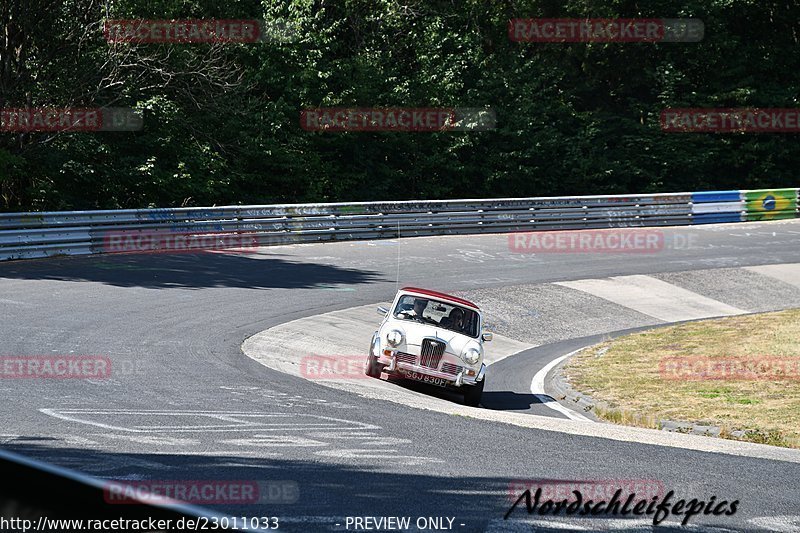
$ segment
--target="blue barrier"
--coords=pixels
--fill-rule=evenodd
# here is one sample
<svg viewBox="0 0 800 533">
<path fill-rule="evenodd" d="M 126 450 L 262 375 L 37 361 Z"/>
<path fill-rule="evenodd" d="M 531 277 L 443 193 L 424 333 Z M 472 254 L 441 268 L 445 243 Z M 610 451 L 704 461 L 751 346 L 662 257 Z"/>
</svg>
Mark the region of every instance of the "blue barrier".
<svg viewBox="0 0 800 533">
<path fill-rule="evenodd" d="M 729 191 L 710 191 L 696 192 L 692 193 L 692 197 L 691 202 L 696 203 L 723 202 L 733 202 L 742 200 L 742 195 L 741 191 L 735 190 Z"/>
<path fill-rule="evenodd" d="M 719 223 L 742 222 L 746 218 L 740 213 L 703 213 L 699 214 L 692 215 L 692 224 L 708 224 Z"/>
</svg>

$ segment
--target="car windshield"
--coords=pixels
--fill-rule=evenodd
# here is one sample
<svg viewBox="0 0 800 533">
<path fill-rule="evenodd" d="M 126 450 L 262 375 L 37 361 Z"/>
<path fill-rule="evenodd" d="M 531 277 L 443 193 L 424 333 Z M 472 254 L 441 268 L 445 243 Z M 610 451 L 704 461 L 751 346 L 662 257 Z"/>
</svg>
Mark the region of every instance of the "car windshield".
<svg viewBox="0 0 800 533">
<path fill-rule="evenodd" d="M 478 336 L 479 317 L 478 313 L 471 309 L 427 298 L 417 297 L 410 295 L 403 295 L 398 301 L 393 313 L 394 317 L 398 319 L 413 320 L 439 327 L 475 338 Z"/>
</svg>

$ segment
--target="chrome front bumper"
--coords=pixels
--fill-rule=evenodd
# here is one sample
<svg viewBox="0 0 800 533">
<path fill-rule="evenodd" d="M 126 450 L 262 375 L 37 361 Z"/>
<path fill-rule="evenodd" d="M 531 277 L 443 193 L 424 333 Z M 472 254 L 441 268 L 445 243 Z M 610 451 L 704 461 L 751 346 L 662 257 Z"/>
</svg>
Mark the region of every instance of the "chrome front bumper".
<svg viewBox="0 0 800 533">
<path fill-rule="evenodd" d="M 391 355 L 381 354 L 378 358 L 379 363 L 386 365 L 385 372 L 390 373 L 398 373 L 403 374 L 399 371 L 415 372 L 448 381 L 452 386 L 461 387 L 462 385 L 473 386 L 484 379 L 486 366 L 482 362 L 481 367 L 476 376 L 468 376 L 463 368 L 457 375 L 442 372 L 438 370 L 397 360 L 396 352 L 392 351 Z"/>
</svg>

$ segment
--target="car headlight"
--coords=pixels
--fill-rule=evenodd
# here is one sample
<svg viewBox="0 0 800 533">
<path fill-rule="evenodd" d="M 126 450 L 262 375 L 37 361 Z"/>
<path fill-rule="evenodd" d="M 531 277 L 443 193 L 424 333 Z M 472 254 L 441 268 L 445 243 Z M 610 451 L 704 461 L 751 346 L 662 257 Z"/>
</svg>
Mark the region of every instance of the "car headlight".
<svg viewBox="0 0 800 533">
<path fill-rule="evenodd" d="M 465 362 L 471 365 L 475 365 L 479 361 L 481 356 L 480 351 L 474 348 L 468 348 L 463 354 L 463 358 Z"/>
<path fill-rule="evenodd" d="M 399 330 L 395 329 L 390 331 L 387 335 L 387 341 L 391 346 L 395 347 L 399 345 L 403 342 L 404 338 L 403 333 Z"/>
</svg>

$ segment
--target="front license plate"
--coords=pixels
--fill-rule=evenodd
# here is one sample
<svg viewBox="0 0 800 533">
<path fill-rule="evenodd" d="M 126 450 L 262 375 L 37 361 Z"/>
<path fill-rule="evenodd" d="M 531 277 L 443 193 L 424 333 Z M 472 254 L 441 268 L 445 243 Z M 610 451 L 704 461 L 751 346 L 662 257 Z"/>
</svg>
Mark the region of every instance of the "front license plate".
<svg viewBox="0 0 800 533">
<path fill-rule="evenodd" d="M 446 379 L 434 377 L 416 372 L 412 371 L 404 371 L 405 377 L 422 382 L 434 385 L 441 387 L 446 387 L 448 383 Z"/>
</svg>

